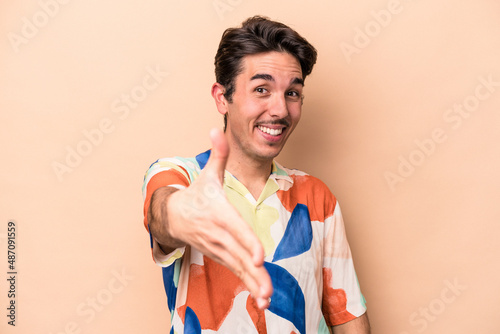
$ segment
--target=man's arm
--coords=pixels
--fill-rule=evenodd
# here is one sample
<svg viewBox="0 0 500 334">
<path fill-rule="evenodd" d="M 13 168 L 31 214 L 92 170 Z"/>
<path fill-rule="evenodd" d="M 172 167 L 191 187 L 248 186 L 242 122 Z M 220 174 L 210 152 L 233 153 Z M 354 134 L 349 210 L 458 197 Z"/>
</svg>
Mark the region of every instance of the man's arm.
<svg viewBox="0 0 500 334">
<path fill-rule="evenodd" d="M 262 245 L 256 235 L 234 207 L 228 201 L 222 187 L 225 167 L 229 152 L 229 147 L 224 134 L 219 130 L 212 130 L 210 134 L 213 148 L 209 159 L 205 167 L 198 177 L 186 188 L 178 191 L 169 187 L 163 187 L 156 190 L 151 198 L 150 205 L 148 209 L 148 222 L 151 234 L 158 243 L 164 252 L 168 253 L 175 249 L 186 245 L 190 245 L 215 261 L 227 267 L 240 278 L 247 287 L 261 309 L 269 306 L 268 298 L 272 295 L 272 285 L 270 277 L 264 266 L 264 251 Z"/>
<path fill-rule="evenodd" d="M 176 239 L 171 236 L 168 230 L 168 216 L 167 203 L 171 194 L 172 194 L 179 189 L 165 186 L 155 190 L 151 198 L 147 214 L 147 220 L 149 224 L 149 228 L 152 235 L 164 253 L 168 254 L 178 248 L 185 246 L 186 244 L 181 241 Z"/>
<path fill-rule="evenodd" d="M 368 316 L 366 311 L 364 314 L 346 323 L 339 325 L 331 327 L 332 333 L 335 334 L 369 334 L 371 333 L 369 321 Z"/>
</svg>

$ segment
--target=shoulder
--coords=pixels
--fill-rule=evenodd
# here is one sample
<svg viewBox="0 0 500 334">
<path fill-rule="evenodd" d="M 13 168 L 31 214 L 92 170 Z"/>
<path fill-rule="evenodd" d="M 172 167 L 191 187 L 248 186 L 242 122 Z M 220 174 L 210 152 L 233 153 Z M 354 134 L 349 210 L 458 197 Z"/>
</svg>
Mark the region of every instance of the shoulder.
<svg viewBox="0 0 500 334">
<path fill-rule="evenodd" d="M 172 186 L 180 189 L 189 186 L 198 176 L 208 159 L 209 151 L 206 151 L 195 157 L 188 158 L 184 157 L 178 157 L 163 158 L 159 159 L 150 165 L 144 176 L 142 191 L 145 199 L 153 193 L 155 189 L 164 186 Z"/>
<path fill-rule="evenodd" d="M 276 163 L 277 167 L 287 174 L 291 180 L 292 186 L 293 191 L 305 192 L 306 193 L 310 192 L 318 195 L 333 196 L 333 195 L 329 188 L 322 180 L 303 171 L 297 169 L 293 169 L 282 166 Z"/>
<path fill-rule="evenodd" d="M 194 180 L 201 171 L 205 165 L 208 158 L 210 154 L 210 151 L 207 151 L 200 154 L 195 157 L 178 157 L 180 156 L 164 158 L 159 159 L 152 164 L 150 166 L 146 173 L 144 180 L 146 182 L 158 173 L 167 172 L 167 171 L 180 173 L 183 176 L 190 182 Z"/>
<path fill-rule="evenodd" d="M 326 184 L 318 178 L 296 169 L 292 169 L 277 165 L 277 167 L 287 174 L 290 183 L 288 187 L 278 191 L 278 196 L 283 204 L 289 211 L 293 211 L 297 204 L 302 204 L 307 206 L 312 220 L 324 221 L 325 218 L 331 216 L 337 203 L 337 200 Z"/>
<path fill-rule="evenodd" d="M 187 179 L 191 181 L 192 179 L 192 175 L 198 173 L 200 169 L 197 165 L 193 158 L 172 157 L 170 158 L 163 158 L 159 159 L 150 165 L 146 173 L 144 178 L 146 182 L 157 174 L 165 172 L 176 172 L 181 174 Z"/>
</svg>

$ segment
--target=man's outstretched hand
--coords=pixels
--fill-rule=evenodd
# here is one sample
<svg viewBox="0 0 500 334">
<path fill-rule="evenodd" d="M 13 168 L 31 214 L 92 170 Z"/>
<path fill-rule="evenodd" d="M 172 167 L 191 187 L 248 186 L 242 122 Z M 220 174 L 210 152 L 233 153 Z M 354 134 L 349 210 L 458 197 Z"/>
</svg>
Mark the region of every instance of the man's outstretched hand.
<svg viewBox="0 0 500 334">
<path fill-rule="evenodd" d="M 208 162 L 198 177 L 189 187 L 171 194 L 167 200 L 168 223 L 168 234 L 174 239 L 186 244 L 190 245 L 215 261 L 225 266 L 238 276 L 247 287 L 261 309 L 269 307 L 268 299 L 271 297 L 273 289 L 270 277 L 263 265 L 264 261 L 264 250 L 260 241 L 250 227 L 226 198 L 223 188 L 224 173 L 229 153 L 229 147 L 224 133 L 218 129 L 212 129 L 210 136 L 212 143 L 212 150 Z"/>
</svg>

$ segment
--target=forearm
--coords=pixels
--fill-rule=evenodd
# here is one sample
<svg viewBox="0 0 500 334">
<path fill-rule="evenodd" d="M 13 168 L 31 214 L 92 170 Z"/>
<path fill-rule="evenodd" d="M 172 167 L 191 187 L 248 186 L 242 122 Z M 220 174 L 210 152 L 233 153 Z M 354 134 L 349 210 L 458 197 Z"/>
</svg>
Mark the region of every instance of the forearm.
<svg viewBox="0 0 500 334">
<path fill-rule="evenodd" d="M 172 194 L 175 193 L 178 189 L 171 187 L 161 187 L 154 192 L 151 198 L 148 210 L 148 223 L 150 232 L 152 236 L 160 246 L 163 252 L 168 254 L 175 249 L 184 246 L 186 244 L 170 235 L 169 231 L 169 214 L 168 203 Z"/>
<path fill-rule="evenodd" d="M 366 312 L 359 317 L 344 324 L 332 327 L 331 328 L 333 334 L 371 334 L 369 321 L 368 319 L 367 312 Z"/>
</svg>

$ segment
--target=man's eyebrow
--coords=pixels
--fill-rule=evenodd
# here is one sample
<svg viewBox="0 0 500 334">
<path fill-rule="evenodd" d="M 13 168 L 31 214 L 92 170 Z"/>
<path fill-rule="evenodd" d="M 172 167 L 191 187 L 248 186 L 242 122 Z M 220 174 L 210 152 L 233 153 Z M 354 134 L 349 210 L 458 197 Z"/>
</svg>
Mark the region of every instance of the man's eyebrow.
<svg viewBox="0 0 500 334">
<path fill-rule="evenodd" d="M 256 74 L 249 79 L 251 80 L 262 79 L 268 81 L 275 81 L 272 75 L 268 74 Z"/>
<path fill-rule="evenodd" d="M 256 74 L 249 79 L 251 80 L 262 79 L 267 81 L 271 81 L 273 82 L 275 81 L 273 76 L 269 74 Z M 304 80 L 301 78 L 295 77 L 297 78 L 292 79 L 291 84 L 298 84 L 304 86 Z"/>
<path fill-rule="evenodd" d="M 304 86 L 304 80 L 301 78 L 294 78 L 291 83 L 292 84 L 298 84 Z"/>
</svg>

